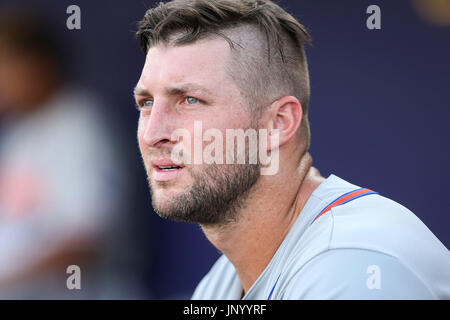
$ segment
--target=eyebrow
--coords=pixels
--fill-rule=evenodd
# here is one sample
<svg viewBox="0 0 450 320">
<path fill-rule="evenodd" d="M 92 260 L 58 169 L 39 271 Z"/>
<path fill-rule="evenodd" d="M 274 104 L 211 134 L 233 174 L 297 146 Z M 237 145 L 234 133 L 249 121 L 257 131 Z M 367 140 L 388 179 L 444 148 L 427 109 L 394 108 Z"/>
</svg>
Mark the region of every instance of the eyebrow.
<svg viewBox="0 0 450 320">
<path fill-rule="evenodd" d="M 144 88 L 136 86 L 133 91 L 134 96 L 150 96 L 150 94 L 148 90 Z"/>
<path fill-rule="evenodd" d="M 165 93 L 168 95 L 175 95 L 184 94 L 188 92 L 197 92 L 202 93 L 208 95 L 212 95 L 210 91 L 207 89 L 199 85 L 191 83 L 187 83 L 179 86 L 177 86 L 166 88 Z"/>
<path fill-rule="evenodd" d="M 171 95 L 176 95 L 185 94 L 188 92 L 199 92 L 209 96 L 213 95 L 212 94 L 209 90 L 197 84 L 191 83 L 188 83 L 180 85 L 166 88 L 165 90 L 165 94 L 170 96 Z M 145 88 L 136 86 L 133 92 L 135 97 L 136 96 L 151 96 L 150 92 L 146 89 Z"/>
</svg>

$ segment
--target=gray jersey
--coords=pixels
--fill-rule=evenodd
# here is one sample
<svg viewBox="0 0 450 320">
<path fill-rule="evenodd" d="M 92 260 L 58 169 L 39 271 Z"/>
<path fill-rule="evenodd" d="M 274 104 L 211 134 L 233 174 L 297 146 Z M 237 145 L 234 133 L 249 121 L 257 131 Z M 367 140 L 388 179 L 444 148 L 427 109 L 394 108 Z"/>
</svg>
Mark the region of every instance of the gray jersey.
<svg viewBox="0 0 450 320">
<path fill-rule="evenodd" d="M 334 175 L 330 175 L 311 195 L 292 228 L 277 250 L 270 262 L 242 299 L 267 299 L 450 299 L 450 255 L 447 249 L 421 221 L 408 209 L 393 201 L 373 192 L 346 201 L 321 214 L 331 203 L 360 188 Z M 226 256 L 222 255 L 198 285 L 191 299 L 240 299 L 242 292 L 242 285 L 233 266 Z"/>
</svg>

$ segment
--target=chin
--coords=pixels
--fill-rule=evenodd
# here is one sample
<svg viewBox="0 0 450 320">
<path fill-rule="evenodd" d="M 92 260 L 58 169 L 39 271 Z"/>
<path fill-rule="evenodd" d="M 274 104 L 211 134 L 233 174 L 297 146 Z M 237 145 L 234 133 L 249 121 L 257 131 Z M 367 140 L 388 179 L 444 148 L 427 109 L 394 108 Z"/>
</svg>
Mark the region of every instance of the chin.
<svg viewBox="0 0 450 320">
<path fill-rule="evenodd" d="M 156 209 L 166 209 L 172 207 L 177 198 L 179 198 L 186 190 L 186 188 L 183 188 L 172 186 L 172 183 L 167 184 L 157 182 L 159 183 L 152 183 L 151 190 L 152 203 Z"/>
</svg>

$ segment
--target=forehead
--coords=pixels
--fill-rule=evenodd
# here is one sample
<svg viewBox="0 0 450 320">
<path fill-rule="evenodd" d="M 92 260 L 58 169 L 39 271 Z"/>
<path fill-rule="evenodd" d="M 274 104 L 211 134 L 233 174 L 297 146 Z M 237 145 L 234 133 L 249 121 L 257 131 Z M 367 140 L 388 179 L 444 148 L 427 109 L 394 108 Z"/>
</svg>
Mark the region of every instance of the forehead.
<svg viewBox="0 0 450 320">
<path fill-rule="evenodd" d="M 173 45 L 160 44 L 149 49 L 146 58 L 138 86 L 155 91 L 159 86 L 164 87 L 183 82 L 195 83 L 208 89 L 215 90 L 219 86 L 223 85 L 228 81 L 226 75 L 226 66 L 231 54 L 231 50 L 227 42 L 222 39 L 215 38 L 213 39 L 203 39 L 191 44 L 172 46 Z"/>
</svg>

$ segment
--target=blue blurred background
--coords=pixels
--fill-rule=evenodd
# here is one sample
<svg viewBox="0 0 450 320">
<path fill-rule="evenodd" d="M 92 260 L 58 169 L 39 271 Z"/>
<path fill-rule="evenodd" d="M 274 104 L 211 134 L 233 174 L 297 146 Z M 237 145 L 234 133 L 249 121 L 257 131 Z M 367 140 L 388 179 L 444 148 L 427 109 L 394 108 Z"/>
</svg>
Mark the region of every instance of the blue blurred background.
<svg viewBox="0 0 450 320">
<path fill-rule="evenodd" d="M 284 0 L 279 3 L 303 23 L 312 34 L 313 46 L 306 49 L 311 77 L 310 117 L 312 136 L 311 152 L 315 165 L 325 177 L 333 173 L 355 184 L 372 189 L 402 204 L 415 213 L 444 244 L 448 248 L 450 244 L 449 214 L 450 202 L 449 145 L 450 33 L 449 7 L 433 10 L 433 5 L 438 6 L 443 1 L 391 1 L 387 0 L 305 1 Z M 136 23 L 155 2 L 147 1 L 28 0 L 21 3 L 53 21 L 58 33 L 68 48 L 71 76 L 78 83 L 100 96 L 104 103 L 101 113 L 113 119 L 116 133 L 120 135 L 123 142 L 127 164 L 127 175 L 132 181 L 129 186 L 131 208 L 127 208 L 133 243 L 129 248 L 136 251 L 136 270 L 131 266 L 126 271 L 134 274 L 142 286 L 139 297 L 160 299 L 173 298 L 189 298 L 198 282 L 218 257 L 219 253 L 206 239 L 198 226 L 177 223 L 160 219 L 152 210 L 145 174 L 138 151 L 136 136 L 138 113 L 134 107 L 132 91 L 139 77 L 144 61 L 144 56 L 134 38 Z M 366 26 L 366 8 L 374 3 L 381 8 L 381 30 L 368 30 Z M 66 8 L 74 3 L 81 8 L 81 30 L 68 30 Z"/>
</svg>

